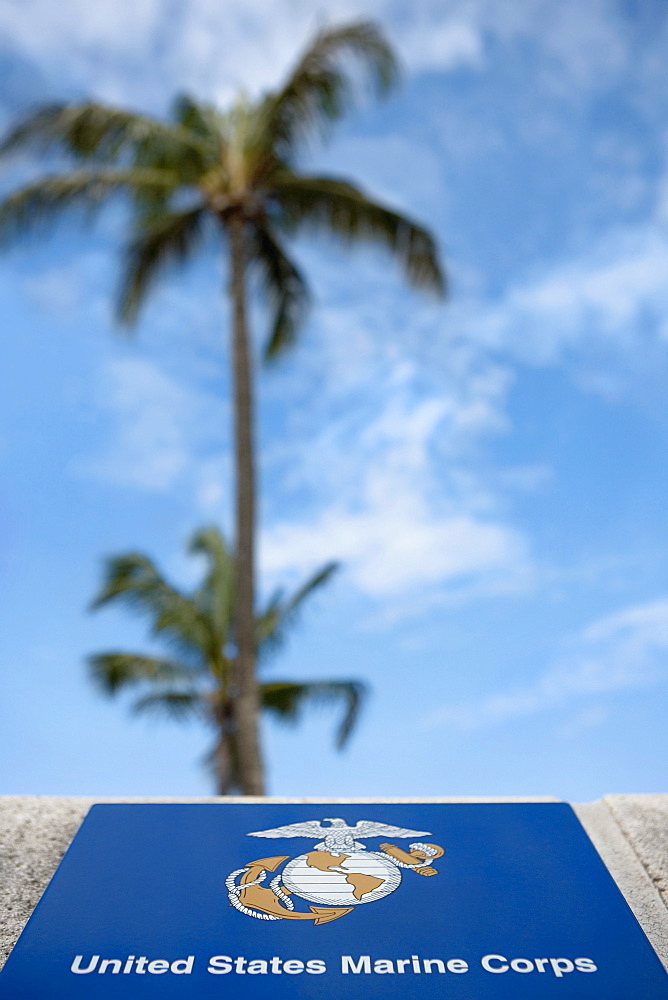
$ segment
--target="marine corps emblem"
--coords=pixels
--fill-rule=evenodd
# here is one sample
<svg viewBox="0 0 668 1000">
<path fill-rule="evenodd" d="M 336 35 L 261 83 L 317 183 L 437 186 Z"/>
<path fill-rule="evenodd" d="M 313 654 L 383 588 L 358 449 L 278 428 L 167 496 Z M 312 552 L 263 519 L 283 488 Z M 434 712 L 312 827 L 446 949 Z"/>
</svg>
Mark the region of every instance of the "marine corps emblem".
<svg viewBox="0 0 668 1000">
<path fill-rule="evenodd" d="M 412 830 L 369 820 L 359 820 L 353 828 L 340 818 L 326 818 L 321 821 L 311 820 L 251 833 L 247 836 L 275 839 L 301 837 L 318 841 L 312 849 L 291 859 L 287 856 L 268 857 L 253 861 L 230 873 L 225 882 L 231 905 L 245 915 L 262 920 L 297 919 L 322 924 L 346 915 L 359 905 L 379 900 L 395 891 L 402 881 L 402 869 L 409 869 L 423 876 L 432 876 L 438 873 L 431 863 L 446 853 L 439 845 L 417 841 L 410 843 L 407 851 L 391 843 L 380 843 L 378 851 L 368 850 L 362 839 L 381 837 L 408 838 L 432 836 L 429 832 Z M 292 895 L 311 903 L 308 911 L 296 910 Z"/>
</svg>

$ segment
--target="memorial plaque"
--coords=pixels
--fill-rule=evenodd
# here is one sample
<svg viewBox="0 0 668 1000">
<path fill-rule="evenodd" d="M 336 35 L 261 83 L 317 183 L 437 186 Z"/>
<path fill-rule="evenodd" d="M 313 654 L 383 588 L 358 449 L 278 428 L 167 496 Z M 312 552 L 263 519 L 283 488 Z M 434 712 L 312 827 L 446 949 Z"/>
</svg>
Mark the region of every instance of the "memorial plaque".
<svg viewBox="0 0 668 1000">
<path fill-rule="evenodd" d="M 259 1000 L 327 1000 L 350 997 L 360 1000 L 488 1000 L 560 998 L 567 1000 L 660 1000 L 668 997 L 667 974 L 569 805 L 563 804 L 218 804 L 95 805 L 90 811 L 0 975 L 2 1000 L 206 1000 L 230 996 Z"/>
</svg>

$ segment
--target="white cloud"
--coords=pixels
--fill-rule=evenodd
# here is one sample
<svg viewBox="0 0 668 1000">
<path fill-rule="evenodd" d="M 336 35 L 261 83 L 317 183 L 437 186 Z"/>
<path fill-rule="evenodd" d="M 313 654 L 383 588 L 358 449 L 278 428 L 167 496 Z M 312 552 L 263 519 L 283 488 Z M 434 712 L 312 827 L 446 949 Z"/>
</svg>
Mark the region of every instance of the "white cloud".
<svg viewBox="0 0 668 1000">
<path fill-rule="evenodd" d="M 578 712 L 570 719 L 562 725 L 557 728 L 557 735 L 565 739 L 571 739 L 576 738 L 586 731 L 597 728 L 604 724 L 608 719 L 610 715 L 609 707 L 598 704 L 589 706 Z"/>
<path fill-rule="evenodd" d="M 215 415 L 219 404 L 189 390 L 150 362 L 139 358 L 126 358 L 109 361 L 95 389 L 99 405 L 111 415 L 115 435 L 106 455 L 77 462 L 74 470 L 79 474 L 119 485 L 130 486 L 149 491 L 163 491 L 172 487 L 188 472 L 192 473 L 196 455 L 196 443 L 202 427 L 211 424 L 211 407 Z M 202 411 L 205 402 L 208 416 L 204 421 Z"/>
<path fill-rule="evenodd" d="M 450 70 L 463 65 L 478 67 L 483 63 L 484 37 L 475 17 L 468 12 L 468 17 L 462 14 L 453 16 L 443 5 L 423 4 L 413 6 L 413 13 L 398 40 L 399 47 L 410 69 L 419 71 Z"/>
<path fill-rule="evenodd" d="M 626 64 L 628 57 L 625 23 L 610 0 L 592 0 L 584 6 L 579 0 L 507 0 L 502 5 L 496 0 L 417 0 L 403 10 L 390 0 L 323 0 L 315 10 L 310 0 L 193 0 L 167 5 L 157 0 L 72 0 L 58 5 L 49 0 L 8 0 L 0 6 L 0 32 L 10 47 L 36 62 L 54 82 L 68 81 L 109 99 L 151 103 L 164 100 L 164 92 L 190 87 L 202 95 L 226 100 L 241 83 L 252 92 L 274 84 L 296 55 L 297 49 L 322 21 L 340 22 L 371 16 L 386 24 L 410 70 L 447 70 L 459 66 L 482 67 L 488 37 L 505 44 L 527 40 L 552 58 L 552 86 L 596 85 Z"/>
<path fill-rule="evenodd" d="M 103 46 L 112 52 L 117 47 L 143 47 L 146 43 L 147 37 L 155 28 L 163 5 L 157 0 L 138 0 L 115 2 L 111 0 L 99 0 L 94 4 L 81 0 L 70 0 L 65 4 L 54 4 L 46 0 L 9 0 L 1 8 L 0 22 L 4 36 L 32 55 L 42 58 L 60 50 L 67 41 L 74 42 L 83 50 L 91 51 Z"/>
<path fill-rule="evenodd" d="M 662 650 L 668 648 L 668 596 L 637 606 L 633 606 L 597 620 L 585 629 L 583 637 L 586 644 L 609 643 L 621 654 L 623 659 L 632 667 L 646 661 L 648 654 L 653 650 Z"/>
<path fill-rule="evenodd" d="M 75 271 L 69 267 L 54 266 L 37 277 L 27 279 L 25 283 L 26 291 L 43 309 L 56 315 L 66 316 L 81 302 L 81 280 Z"/>
<path fill-rule="evenodd" d="M 485 522 L 466 515 L 440 517 L 425 509 L 420 499 L 408 489 L 387 505 L 370 506 L 358 513 L 340 508 L 325 510 L 310 524 L 280 524 L 269 530 L 263 544 L 263 564 L 269 573 L 297 569 L 301 571 L 332 558 L 342 559 L 354 583 L 365 593 L 375 596 L 394 596 L 400 593 L 410 593 L 412 588 L 439 584 L 444 587 L 463 578 L 486 575 L 511 568 L 525 556 L 520 535 L 504 525 Z"/>
<path fill-rule="evenodd" d="M 8 44 L 56 75 L 58 65 L 66 69 L 66 77 L 109 98 L 131 100 L 153 99 L 160 88 L 193 88 L 204 96 L 227 99 L 241 84 L 253 92 L 275 84 L 297 54 L 299 48 L 323 21 L 340 23 L 366 17 L 390 20 L 385 0 L 325 0 L 315 11 L 310 0 L 230 0 L 222 6 L 217 0 L 196 0 L 168 6 L 155 0 L 70 0 L 65 4 L 55 4 L 47 0 L 9 0 L 0 7 L 0 31 Z M 460 19 L 443 19 L 429 2 L 410 21 L 405 46 L 408 60 L 421 66 L 447 68 L 460 62 L 474 62 L 479 59 L 480 37 L 475 27 Z"/>
<path fill-rule="evenodd" d="M 475 509 L 489 505 L 474 476 L 452 467 L 449 486 L 444 489 L 434 448 L 439 439 L 489 431 L 488 395 L 498 390 L 493 380 L 472 380 L 467 389 L 476 388 L 477 394 L 460 402 L 453 396 L 414 394 L 410 370 L 398 363 L 393 376 L 374 388 L 382 395 L 374 417 L 352 424 L 341 421 L 310 443 L 308 454 L 318 457 L 311 462 L 310 487 L 319 499 L 313 512 L 274 520 L 263 534 L 261 552 L 263 569 L 274 577 L 290 572 L 303 573 L 316 564 L 331 558 L 342 559 L 353 582 L 362 592 L 379 597 L 413 596 L 417 588 L 446 588 L 466 582 L 495 579 L 499 585 L 527 564 L 526 544 L 519 532 L 489 511 L 483 515 Z"/>
<path fill-rule="evenodd" d="M 563 361 L 564 354 L 574 348 L 582 355 L 596 345 L 626 361 L 632 354 L 636 365 L 641 359 L 637 352 L 640 331 L 652 329 L 654 342 L 661 350 L 668 341 L 668 287 L 665 276 L 668 271 L 668 236 L 651 222 L 646 226 L 610 232 L 579 256 L 554 264 L 534 279 L 510 288 L 496 305 L 478 311 L 474 308 L 464 322 L 472 338 L 482 338 L 488 347 L 504 349 L 529 364 L 551 364 Z"/>
<path fill-rule="evenodd" d="M 28 296 L 32 299 L 46 312 L 60 318 L 67 318 L 76 313 L 80 317 L 85 316 L 89 323 L 108 323 L 111 310 L 108 299 L 107 278 L 108 259 L 102 252 L 88 251 L 79 254 L 74 263 L 55 264 L 36 271 L 32 267 L 23 282 L 23 286 Z"/>
<path fill-rule="evenodd" d="M 540 46 L 547 54 L 552 56 L 561 74 L 553 72 L 553 83 L 556 87 L 574 84 L 600 86 L 609 75 L 622 69 L 628 57 L 626 33 L 623 21 L 611 0 L 589 0 L 585 6 L 578 0 L 560 0 L 559 4 L 548 0 L 514 0 L 502 5 L 489 0 L 480 5 L 481 14 L 490 29 L 501 39 L 509 40 L 519 38 Z"/>
<path fill-rule="evenodd" d="M 654 601 L 622 610 L 593 622 L 574 640 L 572 653 L 530 682 L 466 704 L 442 707 L 431 714 L 424 722 L 428 728 L 451 726 L 464 730 L 476 730 L 504 723 L 593 696 L 610 695 L 631 689 L 665 683 L 668 678 L 668 597 L 662 597 Z"/>
</svg>

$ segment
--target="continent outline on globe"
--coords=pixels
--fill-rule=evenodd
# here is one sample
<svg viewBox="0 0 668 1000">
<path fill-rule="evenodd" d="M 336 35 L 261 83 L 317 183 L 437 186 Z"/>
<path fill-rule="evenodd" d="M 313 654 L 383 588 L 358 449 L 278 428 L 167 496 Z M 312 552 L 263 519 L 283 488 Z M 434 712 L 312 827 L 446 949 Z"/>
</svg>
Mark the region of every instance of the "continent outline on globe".
<svg viewBox="0 0 668 1000">
<path fill-rule="evenodd" d="M 347 915 L 359 905 L 376 901 L 393 893 L 402 882 L 402 869 L 409 869 L 428 877 L 438 873 L 431 862 L 446 853 L 440 845 L 419 841 L 409 844 L 409 851 L 390 843 L 381 843 L 378 851 L 368 850 L 361 838 L 392 836 L 403 838 L 430 836 L 429 832 L 409 829 L 369 820 L 360 820 L 352 828 L 341 818 L 326 818 L 322 821 L 312 820 L 249 833 L 248 836 L 274 839 L 300 837 L 322 840 L 311 849 L 292 858 L 285 855 L 263 858 L 250 862 L 230 873 L 226 880 L 229 902 L 240 912 L 255 919 L 270 920 L 290 919 L 311 920 L 315 926 Z M 296 909 L 293 895 L 310 903 L 308 912 Z"/>
</svg>

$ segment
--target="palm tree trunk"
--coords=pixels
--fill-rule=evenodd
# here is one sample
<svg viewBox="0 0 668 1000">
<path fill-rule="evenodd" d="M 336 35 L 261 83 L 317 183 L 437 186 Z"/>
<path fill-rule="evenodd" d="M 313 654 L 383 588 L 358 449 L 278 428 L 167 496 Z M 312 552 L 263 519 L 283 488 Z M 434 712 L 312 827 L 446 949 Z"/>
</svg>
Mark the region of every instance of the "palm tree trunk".
<svg viewBox="0 0 668 1000">
<path fill-rule="evenodd" d="M 237 790 L 236 782 L 238 778 L 238 759 L 234 739 L 234 734 L 230 729 L 230 719 L 226 708 L 223 713 L 216 713 L 217 734 L 216 743 L 211 756 L 211 764 L 215 779 L 217 794 L 221 796 L 229 795 Z"/>
<path fill-rule="evenodd" d="M 215 779 L 217 794 L 221 796 L 229 794 L 231 790 L 231 780 L 232 776 L 227 734 L 220 729 L 218 736 L 217 741 L 211 756 L 211 764 Z"/>
<path fill-rule="evenodd" d="M 244 223 L 240 216 L 234 215 L 228 221 L 231 263 L 230 289 L 233 314 L 232 363 L 234 401 L 234 431 L 236 488 L 235 503 L 236 536 L 235 541 L 235 610 L 234 617 L 237 651 L 234 682 L 234 711 L 239 763 L 240 790 L 245 795 L 264 795 L 264 777 L 259 735 L 259 701 L 255 667 L 256 645 L 254 617 L 255 537 L 255 479 L 253 425 L 253 391 L 248 326 L 246 312 L 246 291 Z"/>
</svg>

